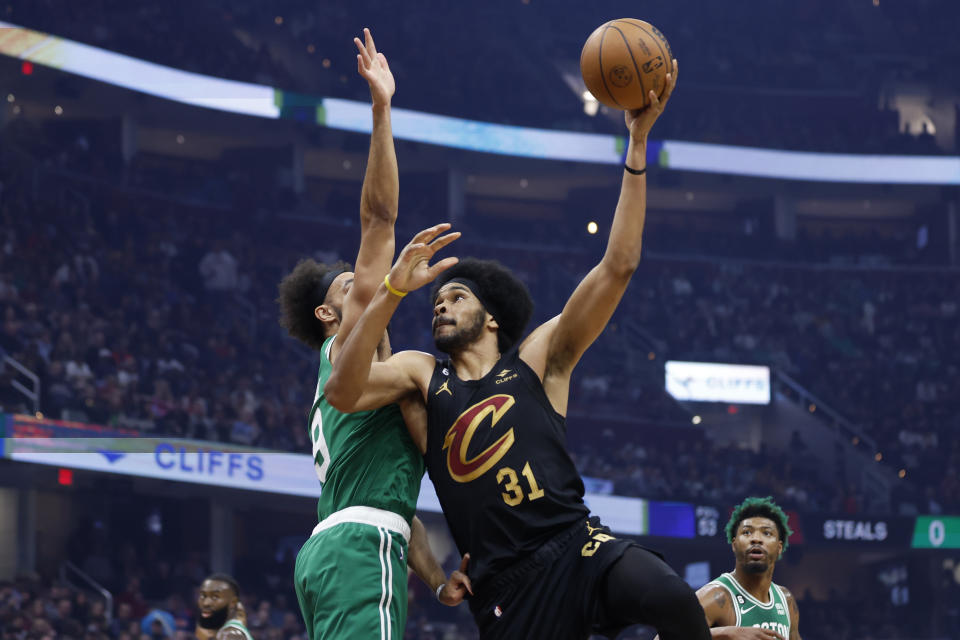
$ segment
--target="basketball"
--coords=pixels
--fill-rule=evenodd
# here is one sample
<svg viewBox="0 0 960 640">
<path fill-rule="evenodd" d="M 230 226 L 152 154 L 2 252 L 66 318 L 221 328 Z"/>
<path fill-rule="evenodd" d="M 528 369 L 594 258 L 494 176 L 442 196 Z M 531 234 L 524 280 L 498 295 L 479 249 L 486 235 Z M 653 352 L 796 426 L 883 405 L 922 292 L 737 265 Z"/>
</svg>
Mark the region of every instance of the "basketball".
<svg viewBox="0 0 960 640">
<path fill-rule="evenodd" d="M 627 110 L 646 107 L 649 102 L 648 91 L 653 90 L 659 98 L 666 87 L 666 75 L 673 72 L 673 55 L 667 40 L 657 28 L 642 20 L 625 18 L 610 21 L 597 28 L 587 39 L 582 50 L 580 64 L 582 77 L 587 88 L 599 102 L 612 108 Z"/>
</svg>

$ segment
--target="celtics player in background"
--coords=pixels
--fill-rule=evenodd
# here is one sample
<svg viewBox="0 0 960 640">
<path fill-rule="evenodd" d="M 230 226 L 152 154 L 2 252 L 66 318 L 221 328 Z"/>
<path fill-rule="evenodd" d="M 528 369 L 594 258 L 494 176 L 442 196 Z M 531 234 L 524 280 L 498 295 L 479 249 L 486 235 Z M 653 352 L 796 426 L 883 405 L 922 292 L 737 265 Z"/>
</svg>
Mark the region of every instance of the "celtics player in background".
<svg viewBox="0 0 960 640">
<path fill-rule="evenodd" d="M 230 576 L 223 574 L 212 574 L 205 579 L 201 585 L 198 596 L 197 605 L 199 615 L 195 632 L 196 640 L 254 640 L 246 626 L 246 615 L 240 600 L 240 590 L 237 582 Z"/>
<path fill-rule="evenodd" d="M 784 587 L 773 583 L 773 575 L 776 562 L 788 545 L 788 539 L 792 532 L 787 525 L 787 515 L 769 498 L 750 497 L 735 507 L 725 530 L 735 556 L 735 567 L 732 573 L 725 573 L 701 588 L 697 593 L 713 637 L 752 640 L 800 640 L 798 607 L 794 596 Z"/>
<path fill-rule="evenodd" d="M 361 194 L 361 241 L 354 272 L 347 264 L 325 265 L 303 259 L 279 285 L 281 323 L 292 336 L 320 352 L 319 378 L 308 424 L 316 472 L 323 489 L 318 505 L 319 523 L 297 556 L 295 571 L 295 588 L 310 640 L 331 639 L 402 638 L 407 608 L 407 563 L 433 589 L 442 603 L 453 606 L 461 601 L 471 586 L 463 573 L 456 570 L 448 580 L 430 551 L 424 526 L 414 515 L 425 465 L 404 424 L 427 420 L 422 401 L 413 396 L 377 410 L 347 414 L 334 410 L 326 401 L 322 390 L 347 336 L 388 271 L 394 254 L 394 229 L 398 204 L 398 173 L 390 119 L 390 102 L 396 86 L 385 57 L 377 52 L 370 30 L 364 29 L 365 43 L 356 38 L 358 71 L 371 87 L 373 126 L 368 163 Z M 381 359 L 391 354 L 386 332 L 377 351 Z"/>
</svg>

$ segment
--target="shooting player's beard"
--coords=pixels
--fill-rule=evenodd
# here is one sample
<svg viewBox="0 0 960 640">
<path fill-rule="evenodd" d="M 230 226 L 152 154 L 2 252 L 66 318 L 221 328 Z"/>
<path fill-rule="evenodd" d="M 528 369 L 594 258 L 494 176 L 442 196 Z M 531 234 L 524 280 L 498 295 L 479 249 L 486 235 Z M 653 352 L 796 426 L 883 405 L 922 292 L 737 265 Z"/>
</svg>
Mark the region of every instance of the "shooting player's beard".
<svg viewBox="0 0 960 640">
<path fill-rule="evenodd" d="M 452 355 L 468 346 L 479 338 L 483 331 L 486 317 L 486 312 L 482 309 L 478 311 L 470 325 L 442 335 L 437 335 L 435 329 L 435 345 L 437 349 L 445 353 Z"/>
<path fill-rule="evenodd" d="M 197 623 L 199 627 L 209 630 L 219 630 L 227 622 L 230 610 L 229 606 L 224 606 L 223 608 L 213 611 L 209 617 L 198 616 Z"/>
</svg>

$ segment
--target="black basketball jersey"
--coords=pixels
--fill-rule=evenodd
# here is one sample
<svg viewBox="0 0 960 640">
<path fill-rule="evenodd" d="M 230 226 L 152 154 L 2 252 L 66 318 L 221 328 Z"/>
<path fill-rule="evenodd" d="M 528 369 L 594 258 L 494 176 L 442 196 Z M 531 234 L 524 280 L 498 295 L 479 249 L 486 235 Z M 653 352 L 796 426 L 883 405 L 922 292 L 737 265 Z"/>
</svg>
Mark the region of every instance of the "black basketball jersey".
<svg viewBox="0 0 960 640">
<path fill-rule="evenodd" d="M 545 542 L 589 514 L 583 501 L 584 485 L 565 446 L 566 419 L 554 410 L 536 373 L 520 359 L 517 347 L 504 355 L 485 377 L 471 382 L 458 379 L 449 360 L 438 360 L 430 384 L 427 401 L 428 423 L 426 465 L 459 552 L 471 554 L 469 574 L 475 586 L 538 548 Z"/>
</svg>

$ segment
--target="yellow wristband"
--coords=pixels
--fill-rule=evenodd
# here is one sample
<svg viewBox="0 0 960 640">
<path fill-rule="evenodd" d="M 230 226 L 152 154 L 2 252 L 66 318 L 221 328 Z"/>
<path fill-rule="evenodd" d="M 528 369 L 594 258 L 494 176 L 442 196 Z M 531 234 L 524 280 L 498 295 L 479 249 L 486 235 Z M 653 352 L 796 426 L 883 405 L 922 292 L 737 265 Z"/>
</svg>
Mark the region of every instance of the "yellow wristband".
<svg viewBox="0 0 960 640">
<path fill-rule="evenodd" d="M 384 283 L 388 291 L 392 294 L 397 296 L 401 298 L 407 296 L 408 292 L 398 290 L 393 287 L 390 283 L 389 278 L 389 274 L 387 274 L 384 279 Z"/>
</svg>

